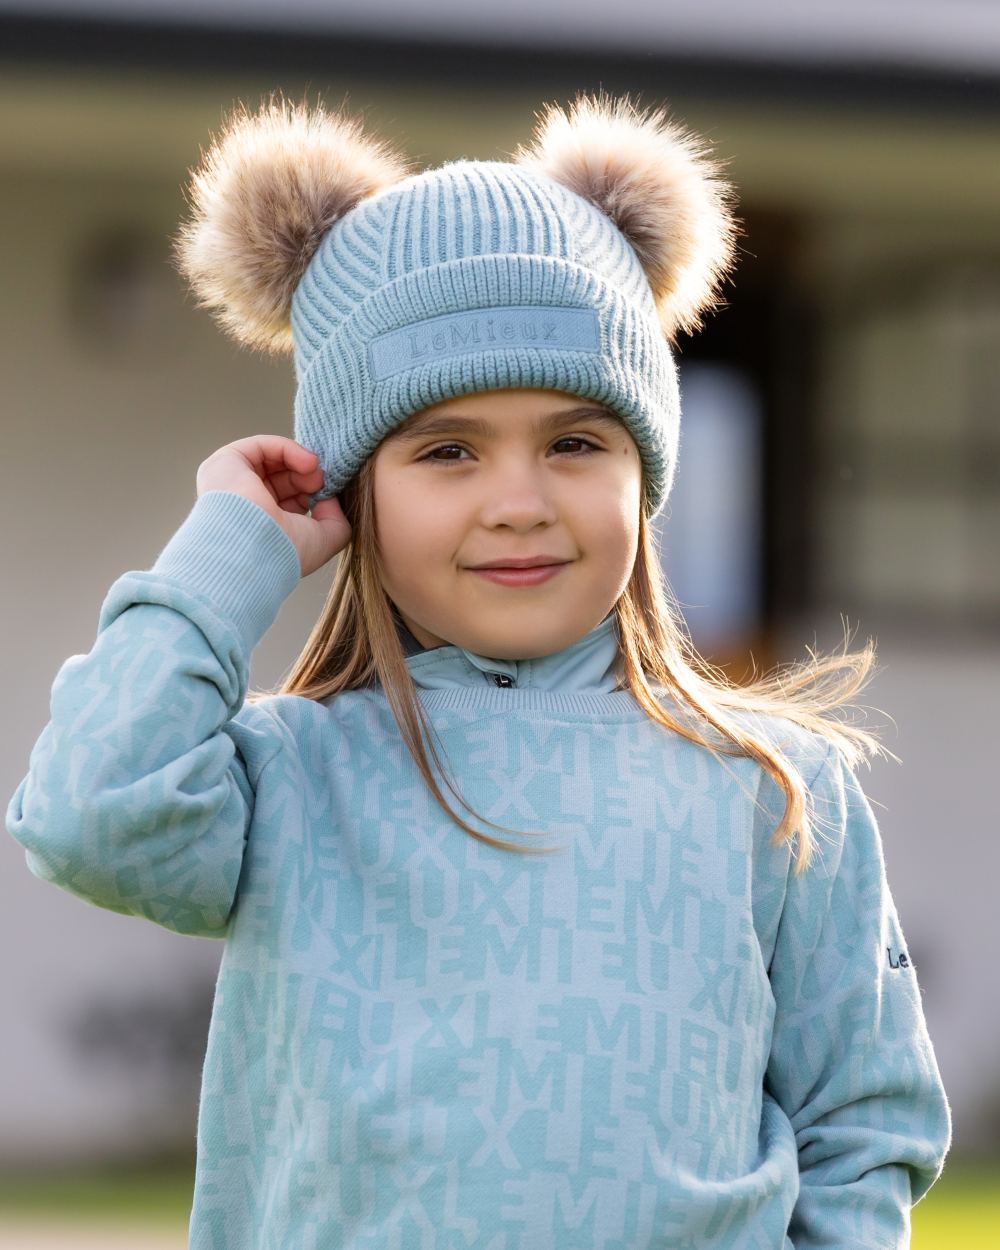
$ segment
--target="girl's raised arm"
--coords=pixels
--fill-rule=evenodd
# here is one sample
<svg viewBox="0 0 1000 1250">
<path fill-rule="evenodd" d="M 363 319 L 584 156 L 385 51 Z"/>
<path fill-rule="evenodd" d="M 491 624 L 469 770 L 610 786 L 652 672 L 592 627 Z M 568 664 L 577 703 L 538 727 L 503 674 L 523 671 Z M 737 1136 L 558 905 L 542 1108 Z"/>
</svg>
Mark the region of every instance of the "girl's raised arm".
<svg viewBox="0 0 1000 1250">
<path fill-rule="evenodd" d="M 887 881 L 881 840 L 874 813 L 855 775 L 832 745 L 811 787 L 818 836 L 816 858 L 801 876 L 790 875 L 769 973 L 777 1008 L 766 1085 L 791 1121 L 797 1143 L 800 1189 L 788 1233 L 797 1250 L 837 1246 L 908 1246 L 911 1208 L 939 1177 L 951 1140 L 950 1111 L 925 1023 L 919 987 Z"/>
<path fill-rule="evenodd" d="M 141 915 L 172 930 L 195 936 L 225 937 L 234 902 L 258 779 L 283 746 L 283 730 L 263 706 L 245 705 L 251 653 L 301 578 L 303 546 L 311 542 L 312 561 L 337 548 L 347 530 L 336 501 L 329 501 L 324 525 L 299 515 L 295 541 L 265 501 L 253 502 L 243 478 L 220 475 L 217 452 L 199 472 L 200 497 L 149 571 L 127 572 L 112 585 L 101 607 L 94 646 L 88 654 L 70 656 L 59 669 L 51 691 L 51 718 L 31 751 L 28 771 L 10 800 L 6 815 L 7 830 L 24 846 L 30 871 L 96 905 L 123 913 Z"/>
</svg>

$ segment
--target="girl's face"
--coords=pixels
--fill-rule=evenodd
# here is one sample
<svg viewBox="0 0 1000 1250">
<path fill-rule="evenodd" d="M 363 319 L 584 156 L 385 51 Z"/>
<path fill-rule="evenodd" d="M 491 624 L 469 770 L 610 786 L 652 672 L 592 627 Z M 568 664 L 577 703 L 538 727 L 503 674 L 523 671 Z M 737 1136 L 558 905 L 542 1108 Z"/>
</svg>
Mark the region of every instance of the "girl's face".
<svg viewBox="0 0 1000 1250">
<path fill-rule="evenodd" d="M 374 456 L 375 511 L 383 587 L 410 631 L 425 648 L 451 643 L 483 655 L 511 660 L 545 656 L 567 647 L 599 624 L 614 606 L 628 582 L 637 553 L 642 467 L 635 443 L 620 419 L 596 402 L 558 391 L 507 388 L 448 399 L 418 412 L 382 441 Z M 502 585 L 471 569 L 499 559 L 524 557 L 566 561 L 552 577 L 533 585 Z"/>
</svg>

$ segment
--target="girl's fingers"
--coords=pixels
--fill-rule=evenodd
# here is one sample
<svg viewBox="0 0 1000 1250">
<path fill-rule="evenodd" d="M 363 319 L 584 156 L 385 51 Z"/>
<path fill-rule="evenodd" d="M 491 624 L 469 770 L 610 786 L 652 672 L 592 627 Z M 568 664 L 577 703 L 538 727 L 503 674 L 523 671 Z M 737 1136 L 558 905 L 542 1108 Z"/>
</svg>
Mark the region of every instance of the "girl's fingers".
<svg viewBox="0 0 1000 1250">
<path fill-rule="evenodd" d="M 279 502 L 279 507 L 284 511 L 298 515 L 304 515 L 308 511 L 308 507 L 307 503 L 303 503 L 301 496 L 292 496 Z"/>
<path fill-rule="evenodd" d="M 273 491 L 277 500 L 281 501 L 287 498 L 308 494 L 322 486 L 323 476 L 321 470 L 317 469 L 307 473 L 302 473 L 288 470 L 271 474 L 267 479 L 267 484 Z"/>
<path fill-rule="evenodd" d="M 310 472 L 318 467 L 318 457 L 293 439 L 278 435 L 262 434 L 236 440 L 227 446 L 243 455 L 257 469 L 270 474 L 283 470 Z"/>
<path fill-rule="evenodd" d="M 283 491 L 275 488 L 273 479 L 264 481 L 264 485 L 275 504 L 287 511 L 303 514 L 309 513 L 310 508 L 308 494 L 298 489 L 292 488 Z"/>
</svg>

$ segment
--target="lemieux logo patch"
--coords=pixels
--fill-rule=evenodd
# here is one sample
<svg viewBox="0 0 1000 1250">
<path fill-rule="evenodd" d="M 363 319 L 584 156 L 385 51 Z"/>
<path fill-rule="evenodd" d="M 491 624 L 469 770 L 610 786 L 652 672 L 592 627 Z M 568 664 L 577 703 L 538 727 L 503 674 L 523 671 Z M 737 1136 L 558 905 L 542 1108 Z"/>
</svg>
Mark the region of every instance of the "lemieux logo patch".
<svg viewBox="0 0 1000 1250">
<path fill-rule="evenodd" d="M 496 347 L 556 347 L 596 353 L 600 351 L 600 329 L 596 310 L 547 306 L 507 306 L 442 315 L 386 332 L 373 338 L 367 347 L 371 377 L 380 380 L 423 363 Z"/>
<path fill-rule="evenodd" d="M 895 969 L 911 967 L 912 965 L 905 950 L 899 949 L 898 948 L 894 959 L 893 948 L 890 946 L 886 947 L 889 968 Z"/>
</svg>

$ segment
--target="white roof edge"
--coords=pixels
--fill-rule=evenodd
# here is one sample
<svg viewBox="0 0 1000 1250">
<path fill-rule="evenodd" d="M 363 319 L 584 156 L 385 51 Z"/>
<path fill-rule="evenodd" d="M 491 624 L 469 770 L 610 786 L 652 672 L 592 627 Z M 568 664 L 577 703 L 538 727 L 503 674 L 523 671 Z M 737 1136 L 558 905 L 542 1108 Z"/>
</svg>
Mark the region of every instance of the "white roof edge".
<svg viewBox="0 0 1000 1250">
<path fill-rule="evenodd" d="M 624 0 L 613 7 L 604 0 L 574 0 L 572 7 L 539 4 L 538 0 L 507 0 L 499 6 L 473 6 L 463 0 L 292 0 L 131 0 L 0 0 L 0 14 L 12 15 L 164 21 L 179 24 L 223 25 L 329 34 L 418 37 L 434 40 L 506 41 L 538 48 L 652 52 L 733 57 L 752 61 L 817 62 L 857 66 L 882 64 L 918 68 L 1000 74 L 1000 5 L 991 0 L 811 0 L 807 6 L 800 0 L 699 0 L 698 5 L 681 7 L 658 0 Z"/>
</svg>

